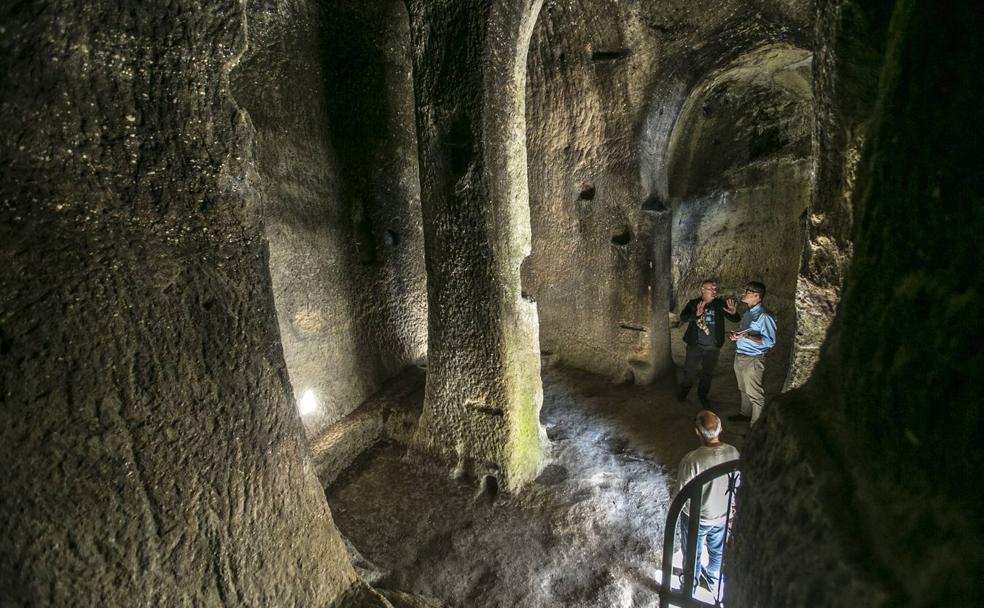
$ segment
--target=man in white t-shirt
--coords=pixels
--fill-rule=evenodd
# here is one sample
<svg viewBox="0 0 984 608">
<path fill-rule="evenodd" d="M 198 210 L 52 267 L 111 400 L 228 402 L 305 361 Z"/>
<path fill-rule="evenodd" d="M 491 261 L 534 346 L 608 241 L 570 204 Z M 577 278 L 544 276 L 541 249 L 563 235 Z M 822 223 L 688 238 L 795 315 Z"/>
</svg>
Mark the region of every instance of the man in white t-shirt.
<svg viewBox="0 0 984 608">
<path fill-rule="evenodd" d="M 721 476 L 703 486 L 700 510 L 694 581 L 698 582 L 703 576 L 709 589 L 715 590 L 719 579 L 724 547 L 725 527 L 729 500 L 728 494 L 729 476 Z M 719 440 L 723 426 L 719 417 L 711 411 L 703 410 L 696 415 L 695 430 L 703 445 L 684 456 L 680 463 L 678 473 L 678 492 L 692 479 L 702 472 L 716 465 L 738 459 L 740 454 L 736 448 Z M 689 522 L 689 500 L 681 512 L 680 521 L 681 542 L 685 552 Z M 701 552 L 706 543 L 709 560 L 706 569 L 701 566 Z"/>
</svg>

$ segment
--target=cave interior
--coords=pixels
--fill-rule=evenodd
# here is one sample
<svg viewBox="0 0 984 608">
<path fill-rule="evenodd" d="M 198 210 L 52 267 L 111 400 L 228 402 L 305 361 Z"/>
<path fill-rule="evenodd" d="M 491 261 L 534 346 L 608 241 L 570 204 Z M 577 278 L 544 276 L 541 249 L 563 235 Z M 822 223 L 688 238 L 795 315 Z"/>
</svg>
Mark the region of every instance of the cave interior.
<svg viewBox="0 0 984 608">
<path fill-rule="evenodd" d="M 723 603 L 729 606 L 953 606 L 971 603 L 984 576 L 984 493 L 972 483 L 983 468 L 981 399 L 982 175 L 979 151 L 983 13 L 971 1 L 885 0 L 228 0 L 121 5 L 103 0 L 52 0 L 0 6 L 0 397 L 0 606 L 630 607 L 659 605 L 663 534 L 681 457 L 698 445 L 692 423 L 698 410 L 712 408 L 724 419 L 723 440 L 741 450 L 741 484 L 724 564 Z M 706 403 L 676 395 L 686 350 L 681 309 L 712 278 L 721 297 L 739 299 L 749 281 L 762 281 L 779 330 L 765 365 L 766 410 L 755 424 L 727 419 L 740 410 L 732 341 L 725 342 Z"/>
</svg>

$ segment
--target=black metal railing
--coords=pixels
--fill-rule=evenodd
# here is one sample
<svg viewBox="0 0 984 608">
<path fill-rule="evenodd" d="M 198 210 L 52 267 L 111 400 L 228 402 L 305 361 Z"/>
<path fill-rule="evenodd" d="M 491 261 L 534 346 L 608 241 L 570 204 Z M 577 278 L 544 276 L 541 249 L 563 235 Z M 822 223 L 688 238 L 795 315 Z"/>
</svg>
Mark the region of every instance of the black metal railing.
<svg viewBox="0 0 984 608">
<path fill-rule="evenodd" d="M 729 476 L 728 495 L 728 506 L 726 514 L 724 545 L 729 533 L 732 508 L 739 474 L 738 469 L 738 459 L 716 465 L 700 473 L 685 485 L 671 503 L 668 514 L 664 536 L 662 576 L 660 595 L 660 608 L 668 608 L 671 604 L 683 608 L 722 607 L 722 596 L 723 585 L 719 583 L 716 587 L 713 604 L 694 597 L 698 534 L 703 488 L 705 484 L 725 475 Z M 672 571 L 676 530 L 682 508 L 689 500 L 687 544 L 683 553 L 683 581 L 680 589 L 672 589 L 673 576 Z"/>
</svg>

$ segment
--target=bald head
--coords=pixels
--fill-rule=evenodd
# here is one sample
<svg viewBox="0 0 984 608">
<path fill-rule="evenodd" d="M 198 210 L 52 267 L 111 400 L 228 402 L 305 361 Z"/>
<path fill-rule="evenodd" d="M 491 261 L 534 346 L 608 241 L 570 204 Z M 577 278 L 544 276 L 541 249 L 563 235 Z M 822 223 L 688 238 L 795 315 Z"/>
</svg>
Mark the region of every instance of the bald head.
<svg viewBox="0 0 984 608">
<path fill-rule="evenodd" d="M 715 413 L 708 410 L 703 410 L 697 413 L 695 421 L 695 428 L 702 439 L 706 442 L 717 440 L 723 428 L 720 418 Z"/>
</svg>

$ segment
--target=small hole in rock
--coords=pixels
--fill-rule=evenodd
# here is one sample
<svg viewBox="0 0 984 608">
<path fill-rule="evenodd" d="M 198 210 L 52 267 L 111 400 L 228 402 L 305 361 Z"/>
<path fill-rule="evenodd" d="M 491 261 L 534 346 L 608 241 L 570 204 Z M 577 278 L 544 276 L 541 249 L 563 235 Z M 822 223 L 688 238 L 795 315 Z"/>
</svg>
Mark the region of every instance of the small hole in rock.
<svg viewBox="0 0 984 608">
<path fill-rule="evenodd" d="M 618 246 L 624 246 L 628 244 L 631 240 L 631 233 L 628 227 L 624 227 L 622 231 L 612 236 L 611 243 Z"/>
<path fill-rule="evenodd" d="M 399 243 L 399 234 L 392 230 L 386 230 L 384 233 L 384 246 L 387 248 L 392 248 L 396 247 Z"/>
<path fill-rule="evenodd" d="M 494 417 L 503 417 L 505 412 L 501 408 L 497 408 L 488 406 L 480 406 L 475 409 L 482 414 Z"/>
<path fill-rule="evenodd" d="M 465 175 L 474 159 L 475 149 L 475 144 L 470 115 L 463 112 L 456 116 L 452 122 L 447 138 L 447 144 L 450 170 L 455 181 Z"/>
<path fill-rule="evenodd" d="M 669 210 L 664 203 L 659 197 L 658 195 L 653 194 L 643 202 L 641 208 L 643 211 L 658 212 L 664 212 Z"/>
<path fill-rule="evenodd" d="M 580 191 L 578 196 L 578 200 L 583 201 L 590 201 L 594 199 L 596 192 L 596 190 L 594 186 L 590 184 L 581 184 Z"/>
<path fill-rule="evenodd" d="M 497 496 L 499 490 L 498 487 L 498 483 L 496 479 L 493 475 L 485 475 L 481 484 L 481 494 L 486 496 L 490 500 L 494 500 Z"/>
<path fill-rule="evenodd" d="M 626 57 L 630 54 L 630 50 L 625 48 L 620 48 L 616 49 L 603 49 L 593 50 L 591 53 L 591 57 L 592 61 L 601 62 L 620 60 Z"/>
<path fill-rule="evenodd" d="M 365 265 L 373 264 L 376 260 L 376 253 L 374 243 L 374 228 L 371 220 L 367 217 L 361 217 L 354 223 L 353 230 L 353 240 L 360 262 Z"/>
</svg>

